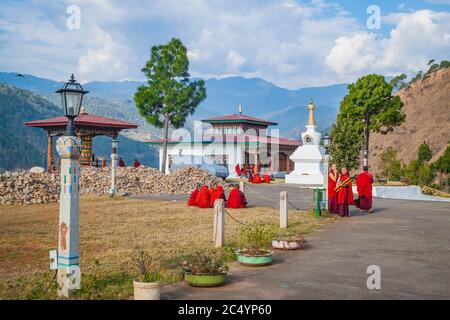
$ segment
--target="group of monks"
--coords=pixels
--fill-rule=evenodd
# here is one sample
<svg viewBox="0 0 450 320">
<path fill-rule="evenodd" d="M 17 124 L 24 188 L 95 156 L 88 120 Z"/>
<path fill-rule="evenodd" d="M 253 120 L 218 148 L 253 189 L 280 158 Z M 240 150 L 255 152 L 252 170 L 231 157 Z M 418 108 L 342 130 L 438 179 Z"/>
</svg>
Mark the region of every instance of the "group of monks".
<svg viewBox="0 0 450 320">
<path fill-rule="evenodd" d="M 368 166 L 363 166 L 363 172 L 357 176 L 356 181 L 358 196 L 359 197 L 356 201 L 353 197 L 352 184 L 352 180 L 346 167 L 341 168 L 340 173 L 338 170 L 336 164 L 332 164 L 328 177 L 328 208 L 329 212 L 337 214 L 343 217 L 349 217 L 349 205 L 355 205 L 362 211 L 367 211 L 371 214 L 372 202 L 372 193 L 373 175 L 368 172 Z"/>
<path fill-rule="evenodd" d="M 202 208 L 210 208 L 214 207 L 215 200 L 219 199 L 223 199 L 226 203 L 226 208 L 246 208 L 247 202 L 244 193 L 240 190 L 238 185 L 234 184 L 230 184 L 229 187 L 230 192 L 227 200 L 223 186 L 213 186 L 209 188 L 205 185 L 200 187 L 200 185 L 193 191 L 188 201 L 188 206 L 196 206 Z"/>
<path fill-rule="evenodd" d="M 247 178 L 249 183 L 259 184 L 262 183 L 270 183 L 271 179 L 269 172 L 265 171 L 263 178 L 261 176 L 259 172 L 258 167 L 253 164 L 250 164 L 249 171 L 243 164 L 242 166 L 238 164 L 237 164 L 235 168 L 236 174 L 237 172 L 238 177 L 245 177 Z"/>
</svg>

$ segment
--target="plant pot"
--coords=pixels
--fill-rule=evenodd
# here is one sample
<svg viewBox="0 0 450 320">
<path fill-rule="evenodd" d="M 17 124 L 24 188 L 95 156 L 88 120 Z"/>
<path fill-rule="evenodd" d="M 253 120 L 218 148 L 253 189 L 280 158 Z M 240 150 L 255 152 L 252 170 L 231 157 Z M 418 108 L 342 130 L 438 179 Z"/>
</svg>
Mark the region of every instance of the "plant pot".
<svg viewBox="0 0 450 320">
<path fill-rule="evenodd" d="M 274 249 L 285 250 L 300 250 L 301 248 L 302 241 L 301 239 L 297 240 L 282 240 L 276 239 L 278 240 L 272 240 L 272 246 Z"/>
<path fill-rule="evenodd" d="M 134 294 L 134 300 L 159 300 L 160 298 L 160 282 L 141 282 L 133 280 Z"/>
<path fill-rule="evenodd" d="M 214 287 L 222 285 L 226 280 L 227 273 L 215 274 L 194 274 L 187 272 L 186 271 L 184 279 L 187 283 L 192 286 L 199 287 Z"/>
<path fill-rule="evenodd" d="M 245 253 L 245 251 L 237 251 L 237 254 L 238 260 L 242 265 L 249 266 L 255 266 L 253 267 L 261 266 L 265 266 L 271 264 L 273 260 L 273 252 L 268 250 L 262 250 L 266 253 L 257 254 L 253 254 Z"/>
</svg>

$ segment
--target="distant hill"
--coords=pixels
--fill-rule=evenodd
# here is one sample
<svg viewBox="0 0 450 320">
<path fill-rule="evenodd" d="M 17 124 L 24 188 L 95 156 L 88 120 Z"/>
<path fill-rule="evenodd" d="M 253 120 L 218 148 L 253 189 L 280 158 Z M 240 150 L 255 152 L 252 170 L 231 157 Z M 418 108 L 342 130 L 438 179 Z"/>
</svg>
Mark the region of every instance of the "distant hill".
<svg viewBox="0 0 450 320">
<path fill-rule="evenodd" d="M 370 138 L 370 157 L 369 161 L 375 173 L 379 165 L 379 153 L 383 151 L 387 147 L 391 146 L 398 151 L 399 159 L 403 162 L 408 162 L 416 158 L 419 145 L 425 141 L 429 144 L 433 152 L 433 161 L 442 155 L 450 139 L 450 68 L 446 68 L 438 71 L 432 74 L 424 80 L 416 81 L 408 87 L 397 92 L 404 104 L 403 110 L 406 115 L 406 122 L 394 130 L 394 132 L 387 135 L 376 134 L 372 134 Z"/>
<path fill-rule="evenodd" d="M 61 115 L 61 108 L 52 103 L 31 91 L 7 86 L 0 83 L 0 125 L 2 129 L 2 133 L 0 136 L 0 170 L 9 170 L 21 168 L 25 169 L 35 166 L 45 166 L 47 145 L 47 138 L 46 134 L 42 129 L 34 128 L 29 128 L 24 125 L 25 121 L 48 118 Z M 144 165 L 158 166 L 155 150 L 138 142 L 119 135 L 119 153 L 129 165 L 137 157 Z M 97 156 L 109 157 L 111 152 L 111 139 L 104 137 L 96 137 L 94 140 L 94 151 Z"/>
<path fill-rule="evenodd" d="M 240 103 L 244 108 L 244 113 L 252 116 L 261 117 L 277 122 L 282 135 L 289 137 L 297 137 L 307 123 L 307 105 L 311 96 L 317 105 L 316 118 L 320 130 L 325 130 L 334 122 L 340 102 L 347 92 L 347 84 L 341 84 L 324 87 L 303 88 L 296 90 L 285 89 L 259 78 L 228 77 L 219 79 L 210 79 L 205 81 L 207 89 L 207 98 L 197 109 L 194 115 L 189 119 L 187 126 L 192 128 L 192 121 L 217 116 L 236 113 Z M 133 96 L 136 88 L 143 83 L 133 81 L 113 82 L 90 82 L 83 85 L 90 93 L 86 96 L 85 105 L 88 111 L 99 115 L 110 116 L 114 114 L 118 117 L 136 122 L 141 126 L 137 132 L 147 134 L 160 135 L 160 129 L 149 126 L 138 114 L 133 102 Z M 18 78 L 15 73 L 0 73 L 0 81 L 18 87 L 34 91 L 57 103 L 57 96 L 53 95 L 54 91 L 61 87 L 62 83 L 25 74 L 25 78 Z"/>
</svg>

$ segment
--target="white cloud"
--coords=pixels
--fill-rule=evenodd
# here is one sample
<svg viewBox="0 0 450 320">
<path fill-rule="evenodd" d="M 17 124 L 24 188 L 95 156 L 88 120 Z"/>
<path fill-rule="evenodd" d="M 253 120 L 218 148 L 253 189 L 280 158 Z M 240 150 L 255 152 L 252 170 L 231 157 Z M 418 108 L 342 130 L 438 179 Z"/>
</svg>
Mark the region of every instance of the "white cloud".
<svg viewBox="0 0 450 320">
<path fill-rule="evenodd" d="M 371 72 L 385 74 L 407 73 L 412 74 L 425 69 L 428 61 L 434 57 L 437 61 L 448 58 L 448 52 L 450 52 L 450 13 L 439 13 L 428 10 L 423 10 L 408 14 L 394 14 L 386 17 L 382 20 L 397 23 L 390 33 L 389 37 L 383 37 L 374 33 L 364 32 L 338 38 L 334 46 L 326 58 L 326 65 L 336 73 L 340 80 L 351 81 L 356 77 Z"/>
<path fill-rule="evenodd" d="M 278 85 L 290 88 L 323 85 L 352 80 L 363 72 L 387 72 L 415 70 L 432 58 L 447 58 L 449 19 L 448 14 L 429 11 L 421 11 L 414 13 L 396 13 L 383 17 L 382 23 L 393 27 L 391 35 L 387 37 L 366 32 L 365 21 L 360 22 L 337 4 L 322 0 L 303 2 L 292 0 L 249 0 L 240 2 L 238 6 L 232 1 L 212 1 L 192 0 L 181 3 L 177 0 L 134 1 L 130 2 L 106 0 L 68 0 L 52 3 L 30 1 L 0 3 L 0 70 L 24 72 L 65 81 L 68 74 L 75 72 L 86 81 L 99 80 L 143 79 L 141 69 L 149 57 L 151 46 L 167 42 L 173 37 L 179 37 L 188 48 L 191 75 L 203 77 L 222 77 L 226 75 L 240 75 L 250 77 L 261 77 Z M 81 7 L 81 30 L 71 31 L 65 27 L 66 8 L 70 3 Z"/>
<path fill-rule="evenodd" d="M 233 71 L 239 71 L 240 67 L 244 65 L 246 63 L 246 59 L 241 56 L 235 51 L 234 52 L 233 50 L 228 53 L 227 58 L 228 67 Z"/>
</svg>

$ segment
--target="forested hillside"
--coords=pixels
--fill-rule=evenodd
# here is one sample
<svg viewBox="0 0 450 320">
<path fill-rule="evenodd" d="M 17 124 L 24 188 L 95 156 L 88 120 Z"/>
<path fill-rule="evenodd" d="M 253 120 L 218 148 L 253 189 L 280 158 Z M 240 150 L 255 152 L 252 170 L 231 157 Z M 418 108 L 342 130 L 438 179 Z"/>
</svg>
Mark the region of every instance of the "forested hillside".
<svg viewBox="0 0 450 320">
<path fill-rule="evenodd" d="M 0 126 L 2 130 L 0 137 L 0 170 L 8 170 L 21 168 L 26 169 L 35 166 L 44 166 L 46 159 L 47 138 L 46 134 L 42 129 L 25 127 L 24 122 L 34 120 L 58 116 L 62 113 L 61 109 L 47 100 L 30 91 L 7 86 L 0 83 Z M 119 139 L 119 153 L 129 165 L 131 164 L 134 158 L 138 158 L 143 164 L 157 166 L 157 159 L 155 150 L 139 142 L 120 136 Z M 111 150 L 111 139 L 104 137 L 96 137 L 94 140 L 94 151 L 97 156 L 102 156 L 109 157 Z"/>
</svg>

